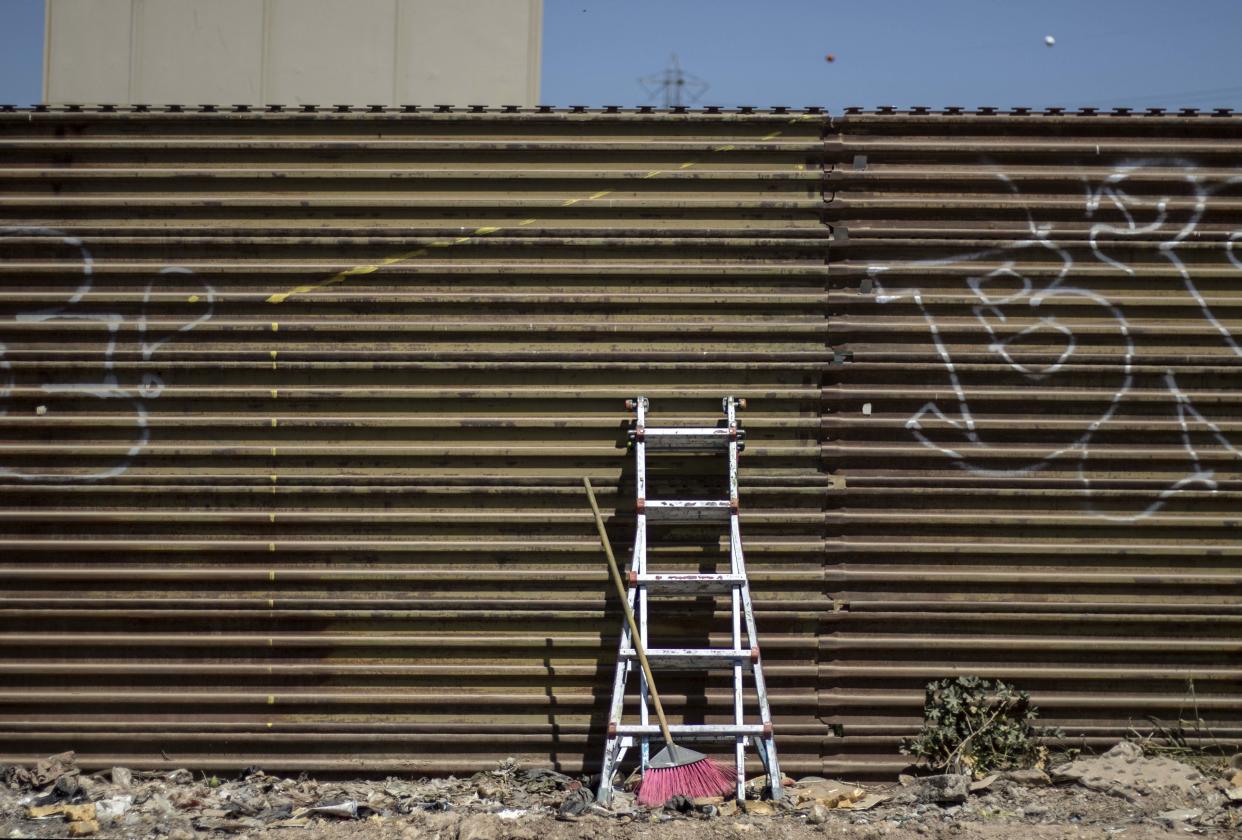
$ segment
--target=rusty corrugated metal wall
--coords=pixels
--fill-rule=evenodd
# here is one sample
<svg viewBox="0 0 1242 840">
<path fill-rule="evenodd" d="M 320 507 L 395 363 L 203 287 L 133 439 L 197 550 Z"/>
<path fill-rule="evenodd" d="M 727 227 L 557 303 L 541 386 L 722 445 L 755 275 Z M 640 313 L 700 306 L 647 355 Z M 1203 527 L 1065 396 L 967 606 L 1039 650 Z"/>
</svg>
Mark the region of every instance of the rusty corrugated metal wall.
<svg viewBox="0 0 1242 840">
<path fill-rule="evenodd" d="M 0 674 L 0 763 L 76 748 L 87 764 L 462 773 L 509 755 L 570 770 L 597 762 L 617 626 L 579 481 L 584 473 L 603 489 L 617 547 L 628 544 L 632 488 L 621 399 L 645 392 L 662 423 L 712 421 L 724 392 L 749 397 L 749 445 L 742 461 L 743 521 L 783 762 L 792 774 L 885 775 L 901 765 L 895 742 L 917 727 L 924 681 L 966 671 L 1013 679 L 1073 736 L 1103 742 L 1194 702 L 1223 742 L 1242 737 L 1242 551 L 1230 535 L 1242 509 L 1239 224 L 1239 120 L 1235 117 L 988 114 L 652 113 L 339 111 L 224 113 L 200 110 L 0 112 L 0 399 Z M 667 531 L 664 560 L 697 570 L 727 556 L 713 534 Z M 669 685 L 694 720 L 728 714 L 727 683 Z M 690 642 L 712 603 L 685 601 L 660 632 Z M 693 458 L 666 473 L 687 496 L 715 476 Z"/>
<path fill-rule="evenodd" d="M 218 114 L 12 113 L 0 117 L 4 372 L 3 463 L 0 762 L 74 747 L 88 763 L 464 773 L 506 757 L 573 770 L 599 759 L 620 613 L 603 613 L 608 580 L 580 478 L 587 474 L 622 516 L 612 524 L 618 548 L 627 545 L 634 484 L 625 450 L 625 397 L 646 394 L 661 422 L 714 422 L 725 393 L 751 398 L 743 487 L 750 564 L 786 764 L 796 773 L 820 770 L 816 638 L 825 611 L 823 515 L 828 480 L 819 452 L 819 404 L 827 358 L 826 230 L 821 220 L 823 115 L 812 112 L 712 115 L 344 113 Z M 729 557 L 718 534 L 670 532 L 652 555 L 697 566 Z M 689 694 L 692 717 L 732 713 L 724 673 L 707 685 L 669 683 L 670 706 Z M 711 613 L 714 602 L 681 604 L 664 638 L 694 640 L 689 612 Z M 702 459 L 680 466 L 682 484 L 707 478 Z M 713 458 L 717 493 L 725 492 L 724 468 Z"/>
<path fill-rule="evenodd" d="M 837 480 L 829 515 L 830 587 L 841 608 L 824 640 L 821 702 L 847 731 L 835 767 L 900 768 L 896 740 L 917 726 L 924 681 L 969 673 L 1004 678 L 1030 690 L 1048 722 L 1061 725 L 1072 740 L 1099 748 L 1151 723 L 1203 717 L 1210 725 L 1186 726 L 1191 741 L 1238 743 L 1242 731 L 1242 353 L 1242 265 L 1233 249 L 1242 232 L 1242 119 L 1224 115 L 1027 114 L 847 114 L 833 121 L 827 207 L 833 227 L 830 330 L 832 346 L 846 359 L 825 390 L 825 454 Z"/>
</svg>

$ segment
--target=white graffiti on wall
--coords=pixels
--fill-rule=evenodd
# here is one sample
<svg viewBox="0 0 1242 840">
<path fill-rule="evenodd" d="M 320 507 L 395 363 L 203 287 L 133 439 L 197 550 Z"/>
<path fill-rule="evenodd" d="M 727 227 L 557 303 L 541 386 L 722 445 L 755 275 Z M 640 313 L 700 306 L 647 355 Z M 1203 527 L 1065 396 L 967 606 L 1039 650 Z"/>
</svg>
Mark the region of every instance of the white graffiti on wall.
<svg viewBox="0 0 1242 840">
<path fill-rule="evenodd" d="M 1077 266 L 1067 244 L 1059 244 L 1057 223 L 1038 221 L 1015 184 L 1001 171 L 995 175 L 1014 197 L 1024 201 L 1027 236 L 997 247 L 900 265 L 903 272 L 940 268 L 960 269 L 971 311 L 986 340 L 987 353 L 1022 381 L 1052 389 L 1065 385 L 1073 374 L 1066 365 L 1094 365 L 1093 376 L 1102 377 L 1104 388 L 1080 389 L 1073 400 L 1093 407 L 1081 423 L 1066 423 L 1046 435 L 1051 441 L 1015 461 L 1013 450 L 982 432 L 970 391 L 943 323 L 918 287 L 889 287 L 884 280 L 898 266 L 872 265 L 868 268 L 879 303 L 912 303 L 925 321 L 930 339 L 948 378 L 953 399 L 926 401 L 905 424 L 914 438 L 972 475 L 987 477 L 1027 476 L 1050 470 L 1071 470 L 1086 493 L 1091 514 L 1125 523 L 1153 515 L 1184 490 L 1217 491 L 1216 472 L 1204 465 L 1206 448 L 1224 457 L 1242 458 L 1242 451 L 1179 384 L 1174 369 L 1163 371 L 1162 389 L 1177 421 L 1185 457 L 1184 473 L 1171 479 L 1133 511 L 1103 511 L 1090 504 L 1094 483 L 1090 471 L 1093 443 L 1121 411 L 1136 382 L 1136 339 L 1123 306 L 1089 286 L 1089 266 Z M 1096 184 L 1085 180 L 1084 220 L 1091 259 L 1131 276 L 1138 276 L 1130 251 L 1135 242 L 1152 243 L 1227 355 L 1242 356 L 1242 347 L 1199 288 L 1179 249 L 1197 239 L 1214 195 L 1241 183 L 1242 176 L 1213 181 L 1192 163 L 1182 160 L 1152 160 L 1122 164 Z M 1094 319 L 1075 314 L 1074 322 L 1091 324 L 1092 349 L 1081 347 L 1072 325 L 1049 311 L 1096 312 Z M 1184 192 L 1154 197 L 1141 193 L 1143 181 L 1168 182 L 1171 168 Z M 1235 248 L 1242 232 L 1231 232 L 1222 243 L 1222 258 L 1236 270 L 1242 269 L 1242 256 Z M 1024 359 L 1014 347 L 1050 347 L 1034 362 Z M 993 466 L 1001 457 L 1013 466 Z M 1099 221 L 1106 212 L 1118 222 Z"/>
<path fill-rule="evenodd" d="M 160 396 L 166 384 L 155 369 L 145 369 L 125 375 L 119 373 L 116 362 L 118 352 L 128 340 L 134 344 L 142 363 L 155 362 L 155 354 L 175 337 L 211 319 L 215 309 L 215 289 L 188 269 L 178 266 L 162 267 L 146 285 L 138 315 L 109 310 L 109 305 L 95 300 L 104 296 L 96 290 L 95 259 L 82 240 L 57 229 L 41 227 L 0 227 L 0 237 L 21 237 L 47 241 L 46 252 L 69 266 L 73 275 L 81 274 L 77 286 L 64 300 L 49 307 L 17 312 L 13 317 L 14 323 L 46 325 L 53 333 L 57 324 L 87 322 L 101 325 L 106 334 L 97 352 L 89 352 L 87 359 L 99 363 L 92 373 L 53 381 L 42 381 L 36 386 L 45 396 L 43 401 L 56 408 L 58 398 L 69 407 L 66 411 L 51 411 L 52 417 L 82 413 L 82 397 L 106 401 L 99 410 L 130 423 L 128 439 L 118 445 L 122 452 L 104 458 L 104 462 L 55 470 L 44 467 L 17 466 L 0 462 L 0 476 L 40 482 L 65 482 L 100 480 L 124 474 L 150 441 L 148 402 Z M 171 291 L 183 292 L 187 285 L 194 291 L 185 299 L 199 314 L 163 334 L 154 333 L 150 311 L 155 293 Z M 0 415 L 5 415 L 18 381 L 8 355 L 21 347 L 21 340 L 0 343 Z"/>
</svg>

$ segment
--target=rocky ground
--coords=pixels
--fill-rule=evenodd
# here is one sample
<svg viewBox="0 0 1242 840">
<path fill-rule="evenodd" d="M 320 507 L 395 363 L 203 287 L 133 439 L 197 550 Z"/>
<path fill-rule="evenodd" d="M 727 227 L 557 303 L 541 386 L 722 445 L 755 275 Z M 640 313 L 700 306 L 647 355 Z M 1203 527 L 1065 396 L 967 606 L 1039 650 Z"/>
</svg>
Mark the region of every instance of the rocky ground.
<svg viewBox="0 0 1242 840">
<path fill-rule="evenodd" d="M 675 800 L 655 811 L 636 807 L 632 793 L 620 792 L 606 808 L 596 803 L 583 782 L 546 769 L 520 767 L 510 762 L 467 779 L 388 779 L 339 782 L 271 776 L 256 768 L 234 778 L 194 775 L 184 770 L 154 773 L 117 768 L 92 775 L 78 772 L 71 752 L 51 757 L 32 768 L 0 768 L 0 838 L 100 837 L 180 840 L 336 838 L 446 840 L 592 840 L 606 836 L 678 840 L 693 838 L 814 838 L 1000 840 L 1059 838 L 1155 838 L 1189 834 L 1242 836 L 1242 756 L 1231 769 L 1223 760 L 1200 762 L 1202 770 L 1123 742 L 1106 755 L 1063 762 L 1050 770 L 1012 771 L 976 779 L 962 775 L 904 777 L 896 784 L 862 786 L 813 777 L 786 781 L 781 801 Z"/>
</svg>

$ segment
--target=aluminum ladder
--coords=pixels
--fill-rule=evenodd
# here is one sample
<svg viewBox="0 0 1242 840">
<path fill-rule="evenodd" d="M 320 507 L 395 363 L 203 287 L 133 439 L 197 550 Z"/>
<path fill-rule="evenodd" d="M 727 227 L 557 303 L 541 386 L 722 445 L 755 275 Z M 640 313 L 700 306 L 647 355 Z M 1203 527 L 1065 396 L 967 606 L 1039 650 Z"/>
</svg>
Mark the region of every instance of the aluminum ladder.
<svg viewBox="0 0 1242 840">
<path fill-rule="evenodd" d="M 733 741 L 737 772 L 737 798 L 745 799 L 745 754 L 747 742 L 752 743 L 771 781 L 771 797 L 782 797 L 781 779 L 740 532 L 738 494 L 738 455 L 745 445 L 745 432 L 738 427 L 737 411 L 745 408 L 745 401 L 732 397 L 723 398 L 724 427 L 649 427 L 645 424 L 650 401 L 642 395 L 625 403 L 637 416 L 628 437 L 635 456 L 636 526 L 629 570 L 628 600 L 635 613 L 642 640 L 647 645 L 649 599 L 664 595 L 730 594 L 732 615 L 732 648 L 677 649 L 646 646 L 652 671 L 691 671 L 732 670 L 733 723 L 670 725 L 675 742 Z M 647 767 L 652 739 L 659 750 L 662 743 L 659 727 L 649 719 L 647 684 L 635 654 L 627 622 L 623 620 L 597 801 L 606 804 L 613 794 L 613 777 L 629 747 L 638 744 L 642 770 Z M 728 574 L 676 574 L 653 572 L 647 565 L 648 522 L 728 522 L 730 566 Z M 659 451 L 727 453 L 727 500 L 648 500 L 647 495 L 647 450 Z M 639 674 L 639 723 L 622 722 L 626 688 L 631 671 Z M 759 723 L 746 723 L 744 703 L 744 674 L 753 674 Z"/>
</svg>

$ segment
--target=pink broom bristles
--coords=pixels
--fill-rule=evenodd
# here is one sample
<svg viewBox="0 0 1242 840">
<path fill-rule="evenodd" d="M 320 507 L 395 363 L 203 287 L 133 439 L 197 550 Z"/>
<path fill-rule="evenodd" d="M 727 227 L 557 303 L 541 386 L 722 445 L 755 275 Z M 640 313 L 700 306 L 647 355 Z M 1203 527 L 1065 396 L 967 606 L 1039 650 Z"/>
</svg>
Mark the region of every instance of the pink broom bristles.
<svg viewBox="0 0 1242 840">
<path fill-rule="evenodd" d="M 685 765 L 660 769 L 648 768 L 643 775 L 637 796 L 637 803 L 649 807 L 659 807 L 675 796 L 684 796 L 688 798 L 722 796 L 736 790 L 737 781 L 735 773 L 722 767 L 711 759 L 705 758 Z"/>
</svg>

